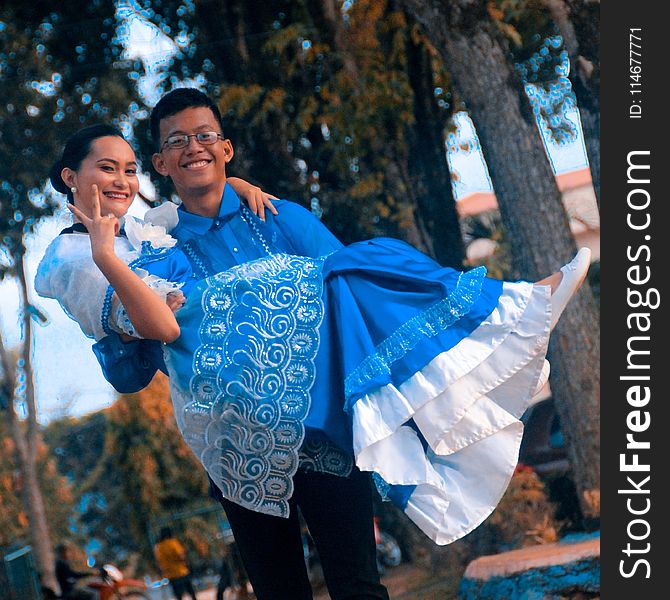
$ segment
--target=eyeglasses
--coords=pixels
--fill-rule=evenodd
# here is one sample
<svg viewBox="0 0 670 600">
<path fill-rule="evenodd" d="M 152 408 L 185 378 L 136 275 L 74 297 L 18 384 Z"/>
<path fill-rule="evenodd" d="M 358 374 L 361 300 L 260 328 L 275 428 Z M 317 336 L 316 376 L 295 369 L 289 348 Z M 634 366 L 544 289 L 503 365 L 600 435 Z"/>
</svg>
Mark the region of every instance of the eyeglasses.
<svg viewBox="0 0 670 600">
<path fill-rule="evenodd" d="M 162 149 L 166 148 L 173 149 L 179 149 L 184 148 L 189 145 L 189 138 L 194 137 L 199 144 L 206 145 L 214 145 L 219 139 L 224 140 L 223 135 L 213 131 L 205 131 L 194 134 L 177 134 L 169 136 L 162 145 Z"/>
</svg>

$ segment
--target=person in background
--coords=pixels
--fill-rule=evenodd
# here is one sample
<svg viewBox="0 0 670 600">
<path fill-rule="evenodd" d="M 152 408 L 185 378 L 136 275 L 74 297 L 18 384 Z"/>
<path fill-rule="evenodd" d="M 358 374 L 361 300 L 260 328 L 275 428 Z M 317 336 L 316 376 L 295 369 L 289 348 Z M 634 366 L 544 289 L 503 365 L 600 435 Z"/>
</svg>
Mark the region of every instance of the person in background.
<svg viewBox="0 0 670 600">
<path fill-rule="evenodd" d="M 186 549 L 183 545 L 173 534 L 169 527 L 165 527 L 161 529 L 158 543 L 154 547 L 154 554 L 162 575 L 169 580 L 171 586 L 174 594 L 177 600 L 182 600 L 185 593 L 193 600 L 197 600 L 196 593 L 191 578 L 190 570 L 188 565 Z"/>
<path fill-rule="evenodd" d="M 76 587 L 79 580 L 96 574 L 91 571 L 77 571 L 73 569 L 71 565 L 72 557 L 72 548 L 66 543 L 61 543 L 56 548 L 56 557 L 55 568 L 57 580 L 61 589 L 61 594 L 60 598 L 64 600 L 95 600 L 96 594 L 91 590 Z"/>
</svg>

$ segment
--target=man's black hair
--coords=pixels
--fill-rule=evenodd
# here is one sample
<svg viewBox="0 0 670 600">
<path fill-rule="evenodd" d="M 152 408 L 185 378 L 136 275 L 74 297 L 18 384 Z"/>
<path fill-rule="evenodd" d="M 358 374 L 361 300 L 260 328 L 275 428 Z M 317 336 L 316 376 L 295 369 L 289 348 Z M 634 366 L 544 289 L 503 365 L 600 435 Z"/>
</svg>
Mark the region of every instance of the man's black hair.
<svg viewBox="0 0 670 600">
<path fill-rule="evenodd" d="M 151 135 L 157 151 L 160 151 L 160 122 L 164 119 L 172 116 L 188 108 L 201 107 L 205 107 L 210 109 L 218 122 L 223 134 L 223 120 L 218 107 L 215 102 L 202 92 L 194 88 L 178 88 L 164 95 L 153 109 L 150 116 L 150 125 Z"/>
</svg>

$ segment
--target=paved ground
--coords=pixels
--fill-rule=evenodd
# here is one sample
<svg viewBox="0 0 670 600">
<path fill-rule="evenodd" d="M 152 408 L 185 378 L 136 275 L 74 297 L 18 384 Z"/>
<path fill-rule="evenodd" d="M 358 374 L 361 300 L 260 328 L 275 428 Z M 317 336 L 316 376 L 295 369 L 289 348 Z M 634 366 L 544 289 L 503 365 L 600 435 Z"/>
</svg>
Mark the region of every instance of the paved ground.
<svg viewBox="0 0 670 600">
<path fill-rule="evenodd" d="M 516 571 L 573 561 L 585 557 L 599 554 L 599 537 L 589 539 L 577 540 L 571 543 L 550 544 L 517 550 L 501 555 L 482 557 L 472 563 L 467 570 L 470 577 L 508 576 Z M 408 564 L 404 564 L 388 570 L 382 580 L 388 589 L 391 600 L 455 600 L 460 582 L 443 577 L 429 577 L 424 569 Z M 209 589 L 198 592 L 198 600 L 215 600 L 215 589 Z M 331 600 L 325 588 L 315 590 L 314 600 Z M 239 600 L 235 595 L 228 595 L 224 600 Z M 166 595 L 159 600 L 171 600 Z"/>
<path fill-rule="evenodd" d="M 387 587 L 392 600 L 452 600 L 455 596 L 453 590 L 453 583 L 438 579 L 428 580 L 425 571 L 414 566 L 405 564 L 389 570 L 383 578 L 383 582 Z M 215 600 L 215 589 L 198 591 L 197 600 Z M 314 600 L 330 600 L 330 596 L 324 587 L 315 591 Z M 231 595 L 224 600 L 237 600 L 236 596 Z"/>
</svg>

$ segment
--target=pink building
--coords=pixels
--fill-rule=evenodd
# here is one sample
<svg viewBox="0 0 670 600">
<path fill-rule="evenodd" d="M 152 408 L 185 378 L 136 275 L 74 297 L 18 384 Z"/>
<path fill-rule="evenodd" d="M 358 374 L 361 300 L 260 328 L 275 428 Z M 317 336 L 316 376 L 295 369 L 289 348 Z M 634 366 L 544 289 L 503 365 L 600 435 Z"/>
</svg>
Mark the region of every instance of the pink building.
<svg viewBox="0 0 670 600">
<path fill-rule="evenodd" d="M 593 262 L 600 260 L 600 222 L 599 213 L 595 196 L 591 182 L 591 177 L 588 167 L 560 174 L 556 176 L 557 185 L 562 194 L 565 207 L 570 220 L 570 226 L 578 247 L 587 246 L 591 249 Z M 474 215 L 498 208 L 495 195 L 490 192 L 476 192 L 463 197 L 456 204 L 458 212 L 461 217 Z M 479 239 L 469 245 L 466 251 L 468 260 L 473 261 L 481 260 L 492 253 L 495 247 L 495 241 Z"/>
</svg>

